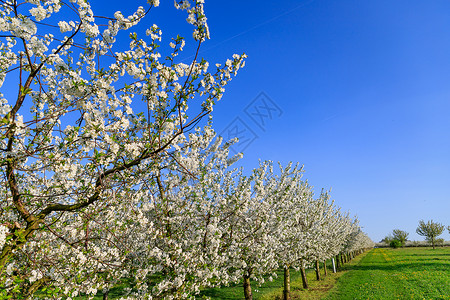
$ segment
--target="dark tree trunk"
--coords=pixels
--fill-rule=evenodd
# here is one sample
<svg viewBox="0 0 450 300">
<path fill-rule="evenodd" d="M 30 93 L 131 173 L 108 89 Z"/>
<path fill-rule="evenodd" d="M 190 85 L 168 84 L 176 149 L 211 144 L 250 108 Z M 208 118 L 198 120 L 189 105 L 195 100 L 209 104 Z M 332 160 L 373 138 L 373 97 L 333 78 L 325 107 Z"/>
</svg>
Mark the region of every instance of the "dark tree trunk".
<svg viewBox="0 0 450 300">
<path fill-rule="evenodd" d="M 283 296 L 283 300 L 289 300 L 291 299 L 290 292 L 290 271 L 289 266 L 285 266 L 284 269 L 284 287 Z"/>
<path fill-rule="evenodd" d="M 324 277 L 327 276 L 327 271 L 326 260 L 324 260 L 323 263 L 324 273 Z"/>
<path fill-rule="evenodd" d="M 308 289 L 308 283 L 307 281 L 305 269 L 303 265 L 302 265 L 300 269 L 301 273 L 302 280 L 303 286 L 304 289 Z"/>
<path fill-rule="evenodd" d="M 316 259 L 315 264 L 316 280 L 320 281 L 321 277 L 320 279 L 320 267 L 319 260 L 317 260 Z"/>
<path fill-rule="evenodd" d="M 244 281 L 243 285 L 244 289 L 244 294 L 245 300 L 251 300 L 253 299 L 252 295 L 252 291 L 250 281 L 250 274 L 246 275 L 244 275 Z"/>
<path fill-rule="evenodd" d="M 104 292 L 103 295 L 103 300 L 108 300 L 108 298 L 109 290 L 108 290 Z"/>
<path fill-rule="evenodd" d="M 341 263 L 340 264 L 339 254 L 337 254 L 335 258 L 336 262 L 336 265 L 337 269 L 340 269 Z"/>
</svg>

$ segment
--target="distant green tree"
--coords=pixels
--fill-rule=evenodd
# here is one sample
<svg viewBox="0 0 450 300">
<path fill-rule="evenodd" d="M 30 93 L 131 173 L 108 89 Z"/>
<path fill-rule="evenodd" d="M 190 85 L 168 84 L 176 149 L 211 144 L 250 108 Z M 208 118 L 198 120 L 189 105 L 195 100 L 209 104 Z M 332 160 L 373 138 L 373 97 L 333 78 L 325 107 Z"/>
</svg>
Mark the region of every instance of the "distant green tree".
<svg viewBox="0 0 450 300">
<path fill-rule="evenodd" d="M 435 222 L 432 221 L 434 220 L 428 221 L 426 224 L 423 220 L 419 220 L 419 225 L 416 230 L 416 233 L 420 235 L 425 237 L 427 241 L 431 243 L 433 247 L 433 249 L 435 249 L 436 241 L 436 237 L 437 237 L 443 233 L 444 229 L 445 228 L 443 224 Z"/>
<path fill-rule="evenodd" d="M 404 247 L 405 243 L 406 242 L 409 235 L 409 233 L 405 231 L 403 231 L 399 229 L 394 229 L 392 235 L 394 240 L 398 240 L 401 244 L 401 247 Z"/>
<path fill-rule="evenodd" d="M 391 241 L 389 245 L 391 246 L 389 247 L 396 248 L 403 247 L 402 243 L 400 243 L 402 242 L 396 239 L 395 239 Z"/>
</svg>

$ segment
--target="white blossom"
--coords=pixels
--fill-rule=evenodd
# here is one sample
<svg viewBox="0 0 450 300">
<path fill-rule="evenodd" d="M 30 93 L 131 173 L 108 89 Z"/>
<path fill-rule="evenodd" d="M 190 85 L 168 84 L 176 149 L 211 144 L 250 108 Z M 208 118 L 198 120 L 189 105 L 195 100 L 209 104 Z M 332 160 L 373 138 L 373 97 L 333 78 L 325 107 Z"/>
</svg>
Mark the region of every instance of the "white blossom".
<svg viewBox="0 0 450 300">
<path fill-rule="evenodd" d="M 29 11 L 32 16 L 36 18 L 36 21 L 41 21 L 46 18 L 47 18 L 47 11 L 43 6 L 39 5 L 36 7 L 34 7 L 29 10 L 31 11 Z"/>
<path fill-rule="evenodd" d="M 68 31 L 71 31 L 72 29 L 72 27 L 65 21 L 62 21 L 58 22 L 58 24 L 59 28 L 60 26 L 60 30 L 63 34 L 64 33 Z"/>
<path fill-rule="evenodd" d="M 0 225 L 0 249 L 2 249 L 6 241 L 6 237 L 9 232 L 8 228 L 2 225 Z"/>
</svg>

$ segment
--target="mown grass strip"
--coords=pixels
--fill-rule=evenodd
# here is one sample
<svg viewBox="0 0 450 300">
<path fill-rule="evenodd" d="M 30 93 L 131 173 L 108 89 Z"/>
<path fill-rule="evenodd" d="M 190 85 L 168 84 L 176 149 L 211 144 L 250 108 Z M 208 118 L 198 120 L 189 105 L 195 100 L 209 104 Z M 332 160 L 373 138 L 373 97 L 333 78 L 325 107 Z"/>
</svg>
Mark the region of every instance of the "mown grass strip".
<svg viewBox="0 0 450 300">
<path fill-rule="evenodd" d="M 292 280 L 291 285 L 291 295 L 292 299 L 301 299 L 316 300 L 324 298 L 334 286 L 340 277 L 347 273 L 349 269 L 358 264 L 362 258 L 366 255 L 367 252 L 361 255 L 360 255 L 355 258 L 350 262 L 344 265 L 342 269 L 336 273 L 332 273 L 331 263 L 328 267 L 328 275 L 324 278 L 322 269 L 322 280 L 317 281 L 315 277 L 315 273 L 312 269 L 307 273 L 307 277 L 309 286 L 308 290 L 303 288 L 302 281 L 299 272 L 294 273 L 298 273 L 298 277 Z M 282 283 L 276 292 L 267 293 L 259 299 L 265 300 L 282 299 L 283 288 Z"/>
<path fill-rule="evenodd" d="M 405 248 L 403 249 L 375 249 L 371 251 L 361 260 L 360 264 L 352 267 L 352 270 L 340 278 L 335 287 L 331 290 L 327 300 L 344 299 L 450 299 L 450 248 L 439 248 L 435 250 L 428 248 Z"/>
</svg>

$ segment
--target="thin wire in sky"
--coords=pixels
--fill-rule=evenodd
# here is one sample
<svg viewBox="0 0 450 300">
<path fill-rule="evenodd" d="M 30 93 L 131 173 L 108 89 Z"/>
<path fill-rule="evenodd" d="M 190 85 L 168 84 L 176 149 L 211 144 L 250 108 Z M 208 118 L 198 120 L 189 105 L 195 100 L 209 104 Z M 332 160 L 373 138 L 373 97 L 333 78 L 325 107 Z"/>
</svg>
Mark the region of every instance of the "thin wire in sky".
<svg viewBox="0 0 450 300">
<path fill-rule="evenodd" d="M 216 44 L 209 47 L 204 48 L 199 51 L 199 53 L 203 53 L 211 50 L 218 47 L 223 44 L 228 42 L 238 37 L 248 33 L 258 28 L 268 24 L 278 19 L 291 13 L 316 1 L 317 0 L 310 0 L 302 3 L 298 5 L 293 8 L 286 11 L 269 19 L 258 24 L 252 27 L 234 35 L 226 39 L 221 41 Z M 185 61 L 190 59 L 194 57 L 194 55 L 190 55 L 192 56 L 187 57 L 181 61 Z"/>
</svg>

